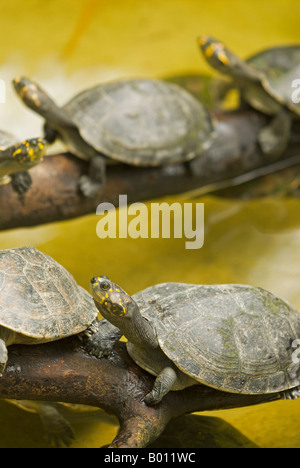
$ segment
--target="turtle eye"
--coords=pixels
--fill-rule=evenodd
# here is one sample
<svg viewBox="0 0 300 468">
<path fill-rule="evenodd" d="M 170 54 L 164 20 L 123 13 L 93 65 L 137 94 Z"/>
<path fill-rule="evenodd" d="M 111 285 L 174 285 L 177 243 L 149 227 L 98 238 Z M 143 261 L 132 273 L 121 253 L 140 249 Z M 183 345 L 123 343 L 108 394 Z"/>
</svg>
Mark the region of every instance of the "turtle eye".
<svg viewBox="0 0 300 468">
<path fill-rule="evenodd" d="M 106 291 L 110 289 L 111 286 L 109 285 L 111 284 L 106 281 L 105 281 L 103 282 L 102 282 L 100 286 L 102 290 Z"/>
</svg>

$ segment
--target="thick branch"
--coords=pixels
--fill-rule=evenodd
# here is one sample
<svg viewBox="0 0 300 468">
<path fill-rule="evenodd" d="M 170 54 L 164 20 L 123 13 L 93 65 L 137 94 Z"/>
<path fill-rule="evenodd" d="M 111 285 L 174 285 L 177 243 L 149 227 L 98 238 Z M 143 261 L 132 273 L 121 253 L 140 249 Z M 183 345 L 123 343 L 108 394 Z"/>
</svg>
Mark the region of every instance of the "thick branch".
<svg viewBox="0 0 300 468">
<path fill-rule="evenodd" d="M 15 345 L 9 348 L 9 359 L 7 367 L 0 381 L 0 397 L 12 399 L 30 399 L 85 404 L 99 407 L 118 417 L 120 422 L 120 431 L 110 447 L 146 447 L 161 434 L 171 419 L 190 412 L 212 410 L 252 405 L 274 400 L 279 398 L 278 394 L 253 396 L 232 394 L 219 391 L 200 385 L 194 386 L 179 392 L 170 392 L 159 405 L 152 407 L 145 405 L 143 399 L 153 386 L 153 377 L 136 366 L 127 354 L 124 343 L 118 343 L 110 359 L 97 359 L 89 355 L 83 350 L 77 337 L 72 338 L 42 345 L 30 346 Z"/>
<path fill-rule="evenodd" d="M 47 157 L 45 161 L 30 171 L 33 181 L 32 186 L 23 201 L 13 190 L 11 185 L 0 186 L 0 203 L 1 209 L 0 230 L 31 226 L 68 219 L 95 212 L 97 205 L 103 201 L 112 203 L 118 207 L 119 194 L 127 194 L 129 203 L 161 197 L 186 192 L 201 187 L 205 187 L 206 192 L 231 185 L 228 179 L 254 171 L 249 177 L 255 177 L 257 168 L 261 167 L 265 168 L 274 162 L 261 154 L 257 144 L 257 135 L 259 131 L 265 124 L 265 117 L 253 112 L 242 113 L 219 114 L 217 130 L 218 135 L 211 149 L 189 164 L 176 165 L 165 168 L 139 168 L 126 165 L 109 165 L 107 172 L 107 181 L 104 191 L 94 199 L 84 198 L 78 190 L 78 181 L 81 175 L 88 173 L 88 167 L 86 163 L 68 154 L 63 154 Z M 300 155 L 300 146 L 296 131 L 292 143 L 281 159 L 288 161 L 295 155 Z"/>
</svg>

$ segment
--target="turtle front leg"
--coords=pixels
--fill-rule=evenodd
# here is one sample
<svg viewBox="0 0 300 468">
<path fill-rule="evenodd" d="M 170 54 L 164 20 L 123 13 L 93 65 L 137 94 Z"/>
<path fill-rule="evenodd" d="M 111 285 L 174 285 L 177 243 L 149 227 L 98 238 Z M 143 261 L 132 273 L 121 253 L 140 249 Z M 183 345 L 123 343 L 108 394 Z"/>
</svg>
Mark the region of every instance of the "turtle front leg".
<svg viewBox="0 0 300 468">
<path fill-rule="evenodd" d="M 11 174 L 11 181 L 13 189 L 18 193 L 21 197 L 25 195 L 30 188 L 32 184 L 32 179 L 28 171 L 22 171 Z"/>
<path fill-rule="evenodd" d="M 1 377 L 5 369 L 8 357 L 7 349 L 6 344 L 4 340 L 0 338 L 0 377 Z"/>
<path fill-rule="evenodd" d="M 177 379 L 177 375 L 175 370 L 171 367 L 165 367 L 156 378 L 152 391 L 146 395 L 145 399 L 145 403 L 150 406 L 158 404 L 167 393 L 171 390 L 175 383 Z"/>
<path fill-rule="evenodd" d="M 96 155 L 91 159 L 89 167 L 89 174 L 81 176 L 79 184 L 81 191 L 85 197 L 89 198 L 93 198 L 99 194 L 102 190 L 105 183 L 106 177 L 106 165 L 105 158 L 100 155 Z"/>
<path fill-rule="evenodd" d="M 120 330 L 105 319 L 100 320 L 98 323 L 98 331 L 89 336 L 88 337 L 86 333 L 85 339 L 81 340 L 83 341 L 84 349 L 90 354 L 98 358 L 110 355 L 114 346 L 116 342 L 118 342 L 122 335 L 122 333 Z"/>
<path fill-rule="evenodd" d="M 292 118 L 291 113 L 284 109 L 282 109 L 279 113 L 275 115 L 270 124 L 262 129 L 259 134 L 258 140 L 263 152 L 268 155 L 272 155 L 277 156 L 281 154 L 286 148 L 289 142 L 292 122 Z"/>
</svg>

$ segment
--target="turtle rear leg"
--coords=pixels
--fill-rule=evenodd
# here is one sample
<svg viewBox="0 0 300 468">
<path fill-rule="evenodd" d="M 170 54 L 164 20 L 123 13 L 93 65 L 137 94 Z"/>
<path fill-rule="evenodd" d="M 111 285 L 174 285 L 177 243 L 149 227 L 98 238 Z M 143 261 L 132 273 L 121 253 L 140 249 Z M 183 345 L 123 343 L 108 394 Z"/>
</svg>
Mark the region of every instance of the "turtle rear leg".
<svg viewBox="0 0 300 468">
<path fill-rule="evenodd" d="M 286 148 L 289 142 L 292 122 L 292 117 L 290 113 L 283 108 L 272 120 L 270 124 L 261 130 L 258 137 L 259 143 L 262 149 L 265 154 L 277 156 L 281 154 Z"/>
<path fill-rule="evenodd" d="M 7 349 L 6 344 L 4 340 L 0 338 L 0 375 L 1 377 L 5 369 L 8 357 Z"/>
<path fill-rule="evenodd" d="M 287 400 L 291 400 L 296 399 L 300 397 L 300 386 L 298 386 L 293 388 L 282 392 L 281 397 L 282 399 Z"/>
<path fill-rule="evenodd" d="M 96 155 L 91 159 L 89 167 L 89 175 L 83 175 L 80 179 L 79 184 L 81 191 L 85 197 L 89 198 L 93 198 L 99 194 L 103 188 L 105 183 L 106 175 L 106 165 L 105 158 L 100 155 Z"/>
<path fill-rule="evenodd" d="M 165 367 L 156 378 L 152 391 L 146 395 L 145 399 L 145 403 L 150 406 L 158 404 L 167 393 L 171 390 L 177 379 L 177 375 L 175 370 L 171 367 Z"/>
</svg>

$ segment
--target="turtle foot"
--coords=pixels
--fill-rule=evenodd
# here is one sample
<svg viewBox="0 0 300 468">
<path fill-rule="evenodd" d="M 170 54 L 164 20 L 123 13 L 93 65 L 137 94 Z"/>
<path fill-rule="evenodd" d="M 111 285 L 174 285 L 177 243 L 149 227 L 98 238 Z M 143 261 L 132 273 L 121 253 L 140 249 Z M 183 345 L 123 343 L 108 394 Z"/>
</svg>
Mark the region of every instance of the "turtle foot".
<svg viewBox="0 0 300 468">
<path fill-rule="evenodd" d="M 11 180 L 12 186 L 15 192 L 17 192 L 20 196 L 24 196 L 28 191 L 30 188 L 32 184 L 32 179 L 30 175 L 27 171 L 23 171 L 25 172 L 18 172 L 11 175 Z"/>
<path fill-rule="evenodd" d="M 165 367 L 160 373 L 155 380 L 153 388 L 151 392 L 147 394 L 144 400 L 147 405 L 150 406 L 157 405 L 167 393 L 171 390 L 177 379 L 177 375 L 175 371 L 172 367 Z"/>
<path fill-rule="evenodd" d="M 88 198 L 94 198 L 102 192 L 105 181 L 106 165 L 104 157 L 100 155 L 96 155 L 91 159 L 89 167 L 89 174 L 81 176 L 79 183 L 80 189 L 84 196 Z"/>
<path fill-rule="evenodd" d="M 291 389 L 287 390 L 283 392 L 281 398 L 285 400 L 294 400 L 300 397 L 300 386 L 298 386 Z"/>
<path fill-rule="evenodd" d="M 85 339 L 83 338 L 82 340 L 84 348 L 89 354 L 98 358 L 106 357 L 110 355 L 115 344 L 120 338 L 122 334 L 119 329 L 112 325 L 106 320 L 104 319 L 97 323 L 97 332 L 89 336 L 85 332 Z"/>
<path fill-rule="evenodd" d="M 262 150 L 264 154 L 275 156 L 279 156 L 286 148 L 289 142 L 290 137 L 291 125 L 291 118 L 288 112 L 283 110 L 274 117 L 269 125 L 263 128 L 260 132 L 258 136 L 258 140 Z"/>
<path fill-rule="evenodd" d="M 87 198 L 93 198 L 100 194 L 102 190 L 103 186 L 104 185 L 98 182 L 94 182 L 89 176 L 85 175 L 82 175 L 79 181 L 80 192 L 81 191 L 83 195 Z"/>
</svg>

